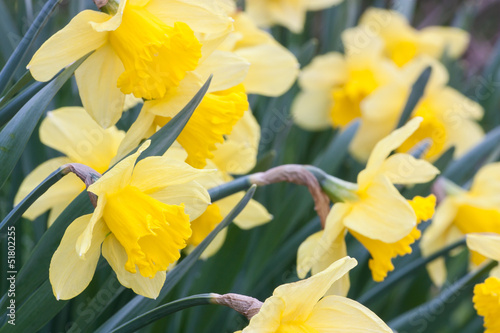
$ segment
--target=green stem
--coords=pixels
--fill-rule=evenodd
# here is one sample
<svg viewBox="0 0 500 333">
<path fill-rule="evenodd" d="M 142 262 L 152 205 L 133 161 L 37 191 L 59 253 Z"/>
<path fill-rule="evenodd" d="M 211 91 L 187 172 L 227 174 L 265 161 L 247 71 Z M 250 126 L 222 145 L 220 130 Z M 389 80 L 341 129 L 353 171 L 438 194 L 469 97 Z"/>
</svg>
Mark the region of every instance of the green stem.
<svg viewBox="0 0 500 333">
<path fill-rule="evenodd" d="M 0 232 L 3 228 L 16 222 L 33 203 L 42 195 L 53 185 L 68 173 L 67 168 L 60 167 L 52 173 L 45 179 L 32 191 L 17 205 L 14 208 L 4 219 L 0 224 Z"/>
<path fill-rule="evenodd" d="M 250 179 L 251 175 L 247 175 L 213 188 L 208 191 L 212 202 L 214 202 L 231 195 L 241 191 L 247 190 L 252 184 Z"/>
<path fill-rule="evenodd" d="M 423 320 L 427 321 L 431 321 L 436 317 L 433 313 L 438 309 L 443 308 L 446 304 L 450 304 L 465 287 L 470 284 L 473 283 L 484 275 L 490 270 L 498 264 L 494 261 L 489 261 L 463 277 L 451 286 L 448 288 L 443 290 L 440 295 L 426 303 L 407 312 L 390 321 L 388 324 L 392 329 L 397 331 L 405 329 L 411 330 L 413 325 Z"/>
<path fill-rule="evenodd" d="M 378 284 L 374 287 L 369 290 L 358 299 L 358 303 L 359 302 L 365 305 L 375 299 L 388 289 L 393 286 L 393 285 L 434 260 L 442 256 L 447 254 L 454 249 L 460 246 L 465 245 L 465 238 L 461 240 L 454 243 L 427 257 L 423 257 L 418 259 L 407 265 L 397 270 L 392 274 L 383 282 Z"/>
<path fill-rule="evenodd" d="M 212 300 L 217 294 L 199 294 L 180 299 L 160 306 L 137 317 L 127 322 L 113 330 L 112 333 L 121 333 L 134 332 L 143 327 L 171 314 L 188 308 L 196 306 L 212 304 Z"/>
</svg>

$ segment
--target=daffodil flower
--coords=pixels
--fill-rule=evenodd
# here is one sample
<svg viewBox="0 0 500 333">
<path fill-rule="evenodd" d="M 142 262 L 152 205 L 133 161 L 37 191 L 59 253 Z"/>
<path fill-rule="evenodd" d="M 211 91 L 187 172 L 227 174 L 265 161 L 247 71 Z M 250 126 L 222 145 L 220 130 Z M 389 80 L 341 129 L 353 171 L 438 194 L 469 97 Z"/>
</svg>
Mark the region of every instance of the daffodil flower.
<svg viewBox="0 0 500 333">
<path fill-rule="evenodd" d="M 66 156 L 51 159 L 43 163 L 33 170 L 22 182 L 14 200 L 15 206 L 51 173 L 64 164 L 73 163 L 82 163 L 102 174 L 107 170 L 113 158 L 116 154 L 120 143 L 126 134 L 113 126 L 105 130 L 94 121 L 82 107 L 64 107 L 47 113 L 46 117 L 41 124 L 39 134 L 42 143 L 64 154 Z M 31 221 L 50 209 L 48 221 L 49 226 L 68 205 L 85 187 L 81 180 L 74 174 L 68 174 L 54 185 L 44 194 L 22 215 Z"/>
<path fill-rule="evenodd" d="M 421 236 L 416 226 L 420 221 L 430 219 L 434 211 L 435 199 L 433 195 L 426 198 L 416 197 L 408 202 L 392 184 L 401 184 L 408 185 L 429 182 L 440 172 L 427 161 L 415 158 L 407 154 L 396 154 L 389 156 L 392 151 L 396 149 L 417 130 L 422 119 L 417 117 L 379 142 L 375 147 L 364 170 L 358 174 L 357 184 L 343 183 L 344 193 L 338 198 L 344 202 L 335 203 L 327 218 L 324 230 L 312 235 L 302 243 L 298 250 L 297 267 L 298 275 L 303 278 L 312 269 L 312 274 L 316 274 L 324 269 L 337 259 L 346 255 L 345 234 L 346 229 L 365 246 L 370 253 L 372 258 L 369 263 L 374 281 L 382 281 L 394 267 L 391 262 L 394 257 L 411 253 L 411 244 Z M 331 293 L 345 295 L 349 287 L 348 277 L 346 276 L 332 287 Z"/>
<path fill-rule="evenodd" d="M 126 94 L 132 94 L 136 97 L 148 100 L 162 99 L 168 92 L 176 89 L 189 71 L 194 70 L 202 58 L 208 56 L 220 42 L 220 36 L 229 33 L 232 28 L 231 18 L 226 15 L 219 2 L 163 0 L 121 0 L 115 14 L 111 14 L 89 10 L 82 11 L 65 27 L 45 42 L 35 54 L 27 67 L 37 81 L 48 81 L 63 68 L 90 52 L 95 51 L 79 68 L 75 73 L 83 106 L 98 123 L 105 128 L 113 125 L 121 118 Z M 207 35 L 215 36 L 211 39 L 204 40 Z"/>
<path fill-rule="evenodd" d="M 302 281 L 281 285 L 274 290 L 273 295 L 266 300 L 257 314 L 251 318 L 248 326 L 243 329 L 242 333 L 268 333 L 291 332 L 315 332 L 319 333 L 336 332 L 384 332 L 388 333 L 393 332 L 377 315 L 356 301 L 340 296 L 324 296 L 332 284 L 343 276 L 358 263 L 351 257 L 345 257 L 331 264 L 322 272 Z"/>
<path fill-rule="evenodd" d="M 248 0 L 246 3 L 246 11 L 259 26 L 268 27 L 278 24 L 286 27 L 291 31 L 295 33 L 300 33 L 304 26 L 306 14 L 307 11 L 315 11 L 327 8 L 339 4 L 343 0 Z"/>
<path fill-rule="evenodd" d="M 423 235 L 420 247 L 424 256 L 428 256 L 468 234 L 473 233 L 500 233 L 500 163 L 491 163 L 481 168 L 474 178 L 469 192 L 453 184 L 448 185 L 451 189 L 446 197 L 439 205 L 432 223 Z M 446 277 L 446 267 L 443 259 L 439 258 L 428 265 L 428 271 L 434 283 L 440 287 L 445 281 Z M 486 258 L 473 250 L 470 260 L 473 265 L 480 265 Z"/>
<path fill-rule="evenodd" d="M 151 298 L 157 298 L 165 279 L 165 272 L 172 263 L 179 259 L 181 250 L 186 246 L 186 241 L 191 235 L 190 220 L 196 219 L 206 208 L 210 200 L 208 193 L 195 179 L 211 171 L 194 169 L 183 162 L 165 157 L 148 157 L 136 163 L 138 156 L 150 145 L 148 140 L 140 149 L 117 164 L 87 189 L 98 197 L 97 205 L 93 214 L 81 216 L 69 225 L 51 261 L 49 275 L 54 294 L 57 299 L 70 299 L 82 292 L 91 281 L 99 259 L 102 245 L 102 253 L 116 274 L 121 284 L 139 294 Z"/>
<path fill-rule="evenodd" d="M 299 84 L 301 91 L 294 100 L 292 106 L 292 113 L 295 122 L 301 127 L 308 130 L 320 130 L 332 127 L 343 127 L 355 118 L 364 117 L 364 99 L 388 83 L 402 81 L 398 69 L 392 62 L 384 58 L 382 52 L 382 41 L 377 39 L 370 40 L 370 44 L 366 46 L 362 53 L 350 52 L 357 37 L 351 32 L 343 32 L 342 37 L 346 50 L 346 56 L 336 52 L 329 53 L 315 57 L 310 64 L 303 69 L 299 76 Z"/>
<path fill-rule="evenodd" d="M 453 58 L 458 58 L 463 54 L 469 43 L 470 37 L 468 33 L 462 29 L 451 27 L 431 26 L 418 30 L 414 29 L 403 15 L 393 10 L 388 10 L 376 8 L 368 8 L 361 17 L 358 26 L 351 29 L 357 29 L 364 38 L 359 40 L 357 45 L 358 49 L 362 49 L 367 39 L 374 38 L 381 38 L 384 42 L 384 54 L 400 67 L 412 60 L 420 55 L 426 55 L 431 56 L 437 60 L 445 54 Z"/>
<path fill-rule="evenodd" d="M 484 317 L 484 321 L 485 333 L 494 333 L 500 331 L 500 318 L 498 315 L 500 311 L 500 269 L 497 265 L 490 273 L 490 277 L 486 279 L 484 283 L 478 284 L 474 287 L 474 296 L 473 298 L 474 306 L 480 316 Z M 472 233 L 467 235 L 467 245 L 469 249 L 486 257 L 500 262 L 500 234 L 492 233 L 476 234 Z"/>
<path fill-rule="evenodd" d="M 234 10 L 230 13 L 234 19 L 234 30 L 217 49 L 232 52 L 246 60 L 250 65 L 248 72 L 243 82 L 244 87 L 248 93 L 269 96 L 279 96 L 286 92 L 296 80 L 299 70 L 299 65 L 295 56 L 286 48 L 281 45 L 268 33 L 258 28 L 250 17 L 245 13 Z"/>
</svg>

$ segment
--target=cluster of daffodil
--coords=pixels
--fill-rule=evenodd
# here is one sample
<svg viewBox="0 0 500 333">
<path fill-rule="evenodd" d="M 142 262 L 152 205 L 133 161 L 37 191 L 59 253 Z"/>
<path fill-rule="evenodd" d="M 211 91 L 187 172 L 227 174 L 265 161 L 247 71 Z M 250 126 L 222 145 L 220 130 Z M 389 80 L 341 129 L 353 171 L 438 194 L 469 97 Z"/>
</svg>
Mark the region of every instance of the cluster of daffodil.
<svg viewBox="0 0 500 333">
<path fill-rule="evenodd" d="M 465 184 L 456 184 L 444 176 L 438 160 L 453 148 L 453 159 L 458 160 L 484 140 L 485 134 L 478 122 L 485 112 L 479 104 L 448 85 L 450 75 L 442 60 L 461 58 L 469 44 L 469 33 L 458 28 L 437 26 L 416 30 L 400 12 L 372 7 L 363 11 L 357 26 L 344 30 L 341 36 L 344 52 L 329 52 L 316 56 L 301 69 L 295 55 L 274 38 L 269 27 L 280 24 L 296 34 L 303 31 L 307 11 L 316 11 L 338 5 L 340 0 L 247 0 L 242 8 L 231 0 L 94 0 L 97 9 L 81 11 L 63 28 L 43 43 L 26 66 L 34 79 L 43 83 L 54 79 L 60 71 L 83 59 L 74 73 L 82 107 L 68 106 L 47 112 L 39 128 L 39 141 L 61 154 L 42 163 L 22 180 L 13 203 L 19 208 L 54 171 L 83 164 L 91 174 L 69 173 L 45 191 L 22 214 L 31 221 L 48 212 L 48 228 L 54 228 L 82 191 L 87 193 L 95 210 L 70 222 L 51 253 L 48 275 L 53 295 L 58 301 L 71 300 L 89 288 L 104 256 L 120 284 L 152 302 L 160 296 L 170 273 L 205 242 L 228 215 L 241 230 L 256 228 L 274 220 L 264 205 L 250 198 L 237 216 L 232 216 L 252 184 L 263 185 L 284 181 L 307 186 L 313 197 L 322 227 L 302 237 L 292 251 L 296 255 L 295 280 L 278 286 L 264 303 L 238 294 L 210 295 L 210 302 L 230 306 L 250 319 L 242 333 L 341 332 L 392 332 L 391 327 L 363 304 L 347 297 L 351 285 L 349 273 L 358 263 L 346 240 L 349 235 L 369 253 L 367 265 L 374 282 L 383 282 L 394 269 L 393 259 L 411 254 L 417 246 L 424 258 L 435 256 L 465 237 L 470 253 L 470 271 L 476 270 L 491 260 L 500 261 L 500 162 L 478 160 L 476 175 Z M 309 132 L 335 128 L 339 137 L 359 123 L 345 150 L 353 157 L 350 163 L 366 165 L 355 177 L 336 177 L 310 165 L 257 173 L 271 163 L 258 163 L 261 128 L 250 107 L 248 94 L 279 98 L 298 82 L 298 89 L 289 108 L 295 124 Z M 500 269 L 496 267 L 470 298 L 489 333 L 500 332 Z M 209 80 L 208 89 L 175 139 L 159 157 L 146 153 L 156 144 L 154 137 L 177 120 Z M 447 264 L 442 256 L 424 261 L 433 284 L 440 288 L 447 282 Z M 224 245 L 229 229 L 225 225 L 194 259 L 212 260 Z M 411 114 L 405 120 L 403 112 L 428 67 L 431 73 Z M 129 127 L 120 124 L 124 114 L 134 113 L 134 120 Z M 140 311 L 141 299 L 136 297 L 127 311 Z M 432 189 L 409 195 L 414 188 L 432 183 Z M 176 301 L 176 311 L 182 308 L 185 299 Z M 214 199 L 213 189 L 224 194 Z"/>
</svg>

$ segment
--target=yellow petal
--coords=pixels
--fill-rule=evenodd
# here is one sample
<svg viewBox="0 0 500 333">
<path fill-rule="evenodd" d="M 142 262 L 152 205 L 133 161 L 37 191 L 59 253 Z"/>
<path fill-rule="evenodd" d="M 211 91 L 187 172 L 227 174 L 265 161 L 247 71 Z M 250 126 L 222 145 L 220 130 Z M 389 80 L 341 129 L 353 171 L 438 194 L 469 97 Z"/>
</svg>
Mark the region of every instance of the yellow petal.
<svg viewBox="0 0 500 333">
<path fill-rule="evenodd" d="M 310 278 L 293 283 L 282 285 L 276 288 L 273 293 L 273 297 L 279 297 L 285 302 L 285 308 L 282 316 L 282 320 L 292 320 L 297 322 L 306 321 L 319 299 L 323 296 L 333 283 L 343 276 L 358 263 L 355 259 L 349 257 L 345 257 L 333 263 L 326 269 Z"/>
<path fill-rule="evenodd" d="M 327 129 L 332 126 L 330 115 L 330 109 L 332 102 L 329 91 L 322 90 L 316 91 L 301 91 L 296 97 L 293 102 L 291 110 L 294 122 L 299 126 L 307 130 L 314 130 L 314 131 Z"/>
<path fill-rule="evenodd" d="M 373 177 L 373 173 L 377 173 L 379 169 L 391 152 L 397 148 L 411 136 L 418 128 L 423 119 L 419 117 L 415 117 L 408 122 L 407 124 L 396 130 L 378 142 L 372 152 L 369 158 L 365 169 L 358 177 L 358 183 L 362 188 L 364 184 L 369 183 L 371 177 Z"/>
<path fill-rule="evenodd" d="M 52 208 L 49 214 L 47 221 L 47 227 L 50 227 L 55 221 L 59 216 L 66 208 L 69 204 L 70 202 L 66 203 L 65 203 L 57 205 L 53 207 Z"/>
<path fill-rule="evenodd" d="M 158 296 L 166 278 L 166 273 L 163 271 L 156 274 L 154 278 L 143 277 L 140 273 L 131 273 L 124 268 L 127 261 L 127 254 L 124 249 L 113 234 L 111 234 L 103 241 L 102 251 L 103 255 L 115 272 L 120 283 L 124 286 L 131 289 L 136 293 L 145 297 L 156 299 Z"/>
<path fill-rule="evenodd" d="M 285 48 L 278 44 L 263 44 L 255 46 L 237 49 L 235 53 L 249 62 L 250 66 L 246 77 L 243 83 L 248 93 L 259 94 L 267 96 L 279 96 L 286 92 L 292 85 L 295 81 L 297 77 L 299 69 L 299 65 L 294 55 Z"/>
<path fill-rule="evenodd" d="M 484 166 L 478 171 L 474 178 L 471 188 L 471 194 L 474 194 L 480 196 L 498 197 L 500 193 L 500 161 L 495 163 L 491 163 Z"/>
<path fill-rule="evenodd" d="M 212 73 L 213 77 L 209 87 L 209 92 L 219 91 L 229 89 L 243 82 L 243 81 L 247 75 L 250 64 L 247 59 L 235 53 L 216 50 L 196 68 L 195 72 L 200 75 L 202 82 L 205 82 Z"/>
<path fill-rule="evenodd" d="M 149 194 L 155 199 L 169 205 L 178 205 L 185 204 L 185 213 L 188 214 L 191 221 L 199 217 L 206 209 L 210 202 L 210 197 L 205 187 L 194 181 L 177 185 L 171 185 L 159 191 Z"/>
<path fill-rule="evenodd" d="M 94 121 L 83 108 L 77 107 L 65 107 L 47 113 L 47 117 L 42 122 L 40 129 L 40 138 L 43 143 L 48 146 L 62 152 L 66 155 L 74 162 L 81 163 L 89 166 L 100 173 L 104 173 L 108 168 L 112 159 L 116 154 L 119 145 L 124 136 L 124 132 L 112 127 L 105 130 Z"/>
<path fill-rule="evenodd" d="M 217 253 L 223 245 L 225 241 L 227 234 L 227 228 L 223 228 L 217 235 L 213 240 L 207 247 L 203 252 L 200 257 L 200 259 L 207 259 L 211 257 Z"/>
<path fill-rule="evenodd" d="M 413 84 L 422 73 L 429 65 L 432 69 L 431 75 L 427 84 L 426 85 L 425 92 L 427 93 L 432 92 L 444 88 L 449 80 L 449 75 L 447 71 L 446 67 L 437 60 L 428 56 L 423 55 L 414 59 L 405 65 L 401 70 L 402 76 L 407 80 L 407 84 L 409 85 Z"/>
<path fill-rule="evenodd" d="M 438 169 L 428 162 L 424 160 L 415 158 L 408 154 L 400 154 L 395 154 L 386 159 L 382 165 L 381 172 L 385 174 L 393 184 L 415 184 L 428 182 L 435 178 L 440 172 Z"/>
<path fill-rule="evenodd" d="M 496 277 L 487 278 L 483 284 L 477 284 L 474 288 L 474 296 L 473 298 L 474 306 L 477 311 L 478 315 L 483 316 L 484 320 L 485 333 L 494 333 L 500 331 L 500 317 L 497 315 L 500 310 L 500 301 L 499 297 L 500 293 L 500 279 Z"/>
<path fill-rule="evenodd" d="M 145 192 L 152 193 L 160 190 L 168 186 L 184 184 L 202 176 L 205 173 L 211 173 L 211 170 L 202 170 L 196 169 L 181 161 L 160 156 L 152 156 L 139 161 L 136 165 L 134 169 L 130 184 Z"/>
<path fill-rule="evenodd" d="M 302 89 L 307 90 L 330 90 L 336 85 L 344 84 L 348 77 L 348 70 L 346 62 L 342 54 L 334 52 L 315 57 L 311 63 L 305 67 L 303 69 L 299 77 L 299 83 Z"/>
<path fill-rule="evenodd" d="M 481 234 L 477 233 L 469 233 L 466 238 L 468 249 L 478 252 L 482 255 L 488 258 L 492 259 L 496 261 L 500 261 L 500 235 L 492 233 L 485 233 Z"/>
<path fill-rule="evenodd" d="M 361 25 L 356 27 L 347 29 L 343 31 L 341 36 L 345 49 L 345 53 L 348 57 L 349 62 L 365 62 L 370 59 L 380 58 L 382 56 L 382 52 L 384 48 L 384 44 L 381 38 L 375 34 L 366 26 Z"/>
<path fill-rule="evenodd" d="M 318 332 L 338 332 L 347 333 L 370 332 L 380 332 L 391 333 L 393 332 L 377 315 L 367 308 L 354 300 L 339 296 L 327 296 L 318 302 L 314 308 L 310 318 L 306 322 L 306 324 L 318 330 Z"/>
<path fill-rule="evenodd" d="M 220 171 L 224 172 L 228 172 L 232 174 L 245 174 L 252 170 L 256 164 L 257 154 L 257 149 L 246 144 L 227 140 L 218 146 L 216 151 L 214 151 L 212 160 Z M 233 134 L 235 131 L 233 128 Z"/>
<path fill-rule="evenodd" d="M 93 20 L 93 22 L 91 22 L 93 28 L 98 32 L 111 31 L 118 29 L 122 22 L 122 18 L 127 4 L 128 4 L 128 0 L 124 0 L 119 2 L 119 5 L 117 9 L 117 12 L 111 17 L 108 16 L 109 19 L 107 21 L 103 22 Z"/>
<path fill-rule="evenodd" d="M 97 205 L 86 226 L 78 237 L 76 241 L 75 248 L 78 255 L 84 258 L 87 252 L 91 250 L 94 241 L 93 237 L 94 233 L 94 229 L 100 225 L 103 221 L 101 219 L 106 202 L 106 197 L 100 197 L 97 203 Z"/>
<path fill-rule="evenodd" d="M 420 46 L 421 52 L 432 56 L 438 58 L 442 56 L 445 49 L 449 56 L 456 58 L 460 57 L 466 50 L 470 40 L 470 35 L 465 31 L 459 28 L 449 27 L 434 26 L 430 27 L 426 27 L 420 31 Z"/>
<path fill-rule="evenodd" d="M 128 156 L 115 165 L 98 180 L 90 186 L 89 185 L 88 191 L 100 196 L 105 193 L 113 193 L 130 184 L 133 170 L 137 159 L 141 153 L 149 147 L 151 141 L 144 142 L 135 153 Z"/>
<path fill-rule="evenodd" d="M 58 73 L 63 68 L 79 59 L 88 53 L 101 47 L 107 41 L 107 34 L 96 32 L 92 27 L 90 22 L 103 22 L 109 19 L 109 15 L 99 12 L 89 10 L 85 10 L 76 15 L 67 26 L 55 34 L 45 42 L 35 54 L 27 66 L 34 78 L 39 81 L 48 81 Z"/>
<path fill-rule="evenodd" d="M 106 44 L 91 55 L 75 72 L 75 76 L 78 86 L 80 95 L 84 108 L 101 127 L 106 128 L 114 125 L 121 117 L 124 108 L 125 96 L 117 86 L 117 82 L 120 75 L 125 71 L 122 63 L 109 44 Z"/>
<path fill-rule="evenodd" d="M 239 215 L 234 219 L 234 223 L 240 228 L 245 230 L 253 228 L 261 225 L 271 221 L 272 217 L 264 206 L 255 200 L 251 199 Z M 245 193 L 243 192 L 239 192 L 237 193 L 217 201 L 217 204 L 220 208 L 221 213 L 225 218 L 229 213 L 243 197 Z"/>
<path fill-rule="evenodd" d="M 74 174 L 68 174 L 51 187 L 31 205 L 23 215 L 26 218 L 33 220 L 48 210 L 60 205 L 67 206 L 85 187 L 82 181 Z M 46 161 L 33 170 L 22 182 L 14 200 L 14 205 L 18 204 L 37 186 L 51 173 L 61 166 L 72 162 L 67 158 L 63 157 L 59 157 Z"/>
<path fill-rule="evenodd" d="M 222 221 L 223 217 L 220 212 L 219 205 L 214 203 L 208 206 L 206 210 L 202 215 L 195 219 L 191 221 L 191 225 L 192 233 L 191 237 L 187 240 L 187 244 L 195 246 L 199 245 L 218 224 Z"/>
<path fill-rule="evenodd" d="M 51 260 L 49 272 L 49 277 L 55 297 L 59 300 L 65 300 L 73 298 L 82 292 L 88 285 L 92 279 L 100 256 L 100 252 L 101 244 L 109 231 L 104 223 L 101 222 L 97 223 L 92 235 L 92 243 L 84 258 L 75 251 L 75 244 L 77 239 L 87 226 L 90 221 L 92 215 L 85 215 L 78 218 L 70 224 L 66 230 L 59 246 L 55 252 Z"/>
<path fill-rule="evenodd" d="M 344 219 L 344 225 L 348 228 L 368 237 L 390 243 L 396 242 L 408 234 L 416 224 L 416 217 L 415 213 L 411 207 L 398 191 L 385 176 L 380 176 L 375 179 L 365 191 L 360 194 L 361 198 L 357 201 L 349 204 L 353 208 Z"/>
</svg>

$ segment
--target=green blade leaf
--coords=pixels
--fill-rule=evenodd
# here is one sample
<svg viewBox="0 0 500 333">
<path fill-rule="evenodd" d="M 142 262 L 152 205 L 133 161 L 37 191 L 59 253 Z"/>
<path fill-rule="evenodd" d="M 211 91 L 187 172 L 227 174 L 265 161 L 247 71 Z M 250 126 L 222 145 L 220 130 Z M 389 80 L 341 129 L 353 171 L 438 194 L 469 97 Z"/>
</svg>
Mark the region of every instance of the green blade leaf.
<svg viewBox="0 0 500 333">
<path fill-rule="evenodd" d="M 9 101 L 5 106 L 0 109 L 0 126 L 4 125 L 10 121 L 22 107 L 24 105 L 36 94 L 49 83 L 47 82 L 35 82 L 28 87 L 19 94 Z"/>
<path fill-rule="evenodd" d="M 1 71 L 0 74 L 0 91 L 2 94 L 9 83 L 16 70 L 24 59 L 30 46 L 38 35 L 43 27 L 47 22 L 51 14 L 52 14 L 56 7 L 62 0 L 48 0 L 42 8 L 40 12 L 29 28 L 25 35 L 16 48 Z"/>
<path fill-rule="evenodd" d="M 161 304 L 172 289 L 190 269 L 198 259 L 203 252 L 216 236 L 221 231 L 231 223 L 249 202 L 255 192 L 256 187 L 254 184 L 240 201 L 214 230 L 186 257 L 171 271 L 167 273 L 166 281 L 157 299 L 151 300 L 141 296 L 136 296 L 113 316 L 100 327 L 96 331 L 96 333 L 106 333 L 111 331 L 129 318 L 140 315 L 140 314 Z"/>
<path fill-rule="evenodd" d="M 424 69 L 413 85 L 409 96 L 398 123 L 396 128 L 400 128 L 407 122 L 416 106 L 422 97 L 424 93 L 425 89 L 430 77 L 432 71 L 432 67 L 428 66 L 428 67 Z"/>
<path fill-rule="evenodd" d="M 6 92 L 5 96 L 2 97 L 0 101 L 0 107 L 2 107 L 25 86 L 30 82 L 33 81 L 33 78 L 30 71 L 26 71 L 24 75 Z"/>
<path fill-rule="evenodd" d="M 201 294 L 187 297 L 165 304 L 145 313 L 144 314 L 133 319 L 113 330 L 112 333 L 125 333 L 134 332 L 143 327 L 178 311 L 195 306 L 212 304 L 211 301 L 214 297 L 214 294 Z"/>
<path fill-rule="evenodd" d="M 28 101 L 0 132 L 0 162 L 3 166 L 0 169 L 0 188 L 2 187 L 21 156 L 30 137 L 39 120 L 53 98 L 63 85 L 73 74 L 78 67 L 88 56 L 87 54 L 66 69 Z"/>
</svg>

